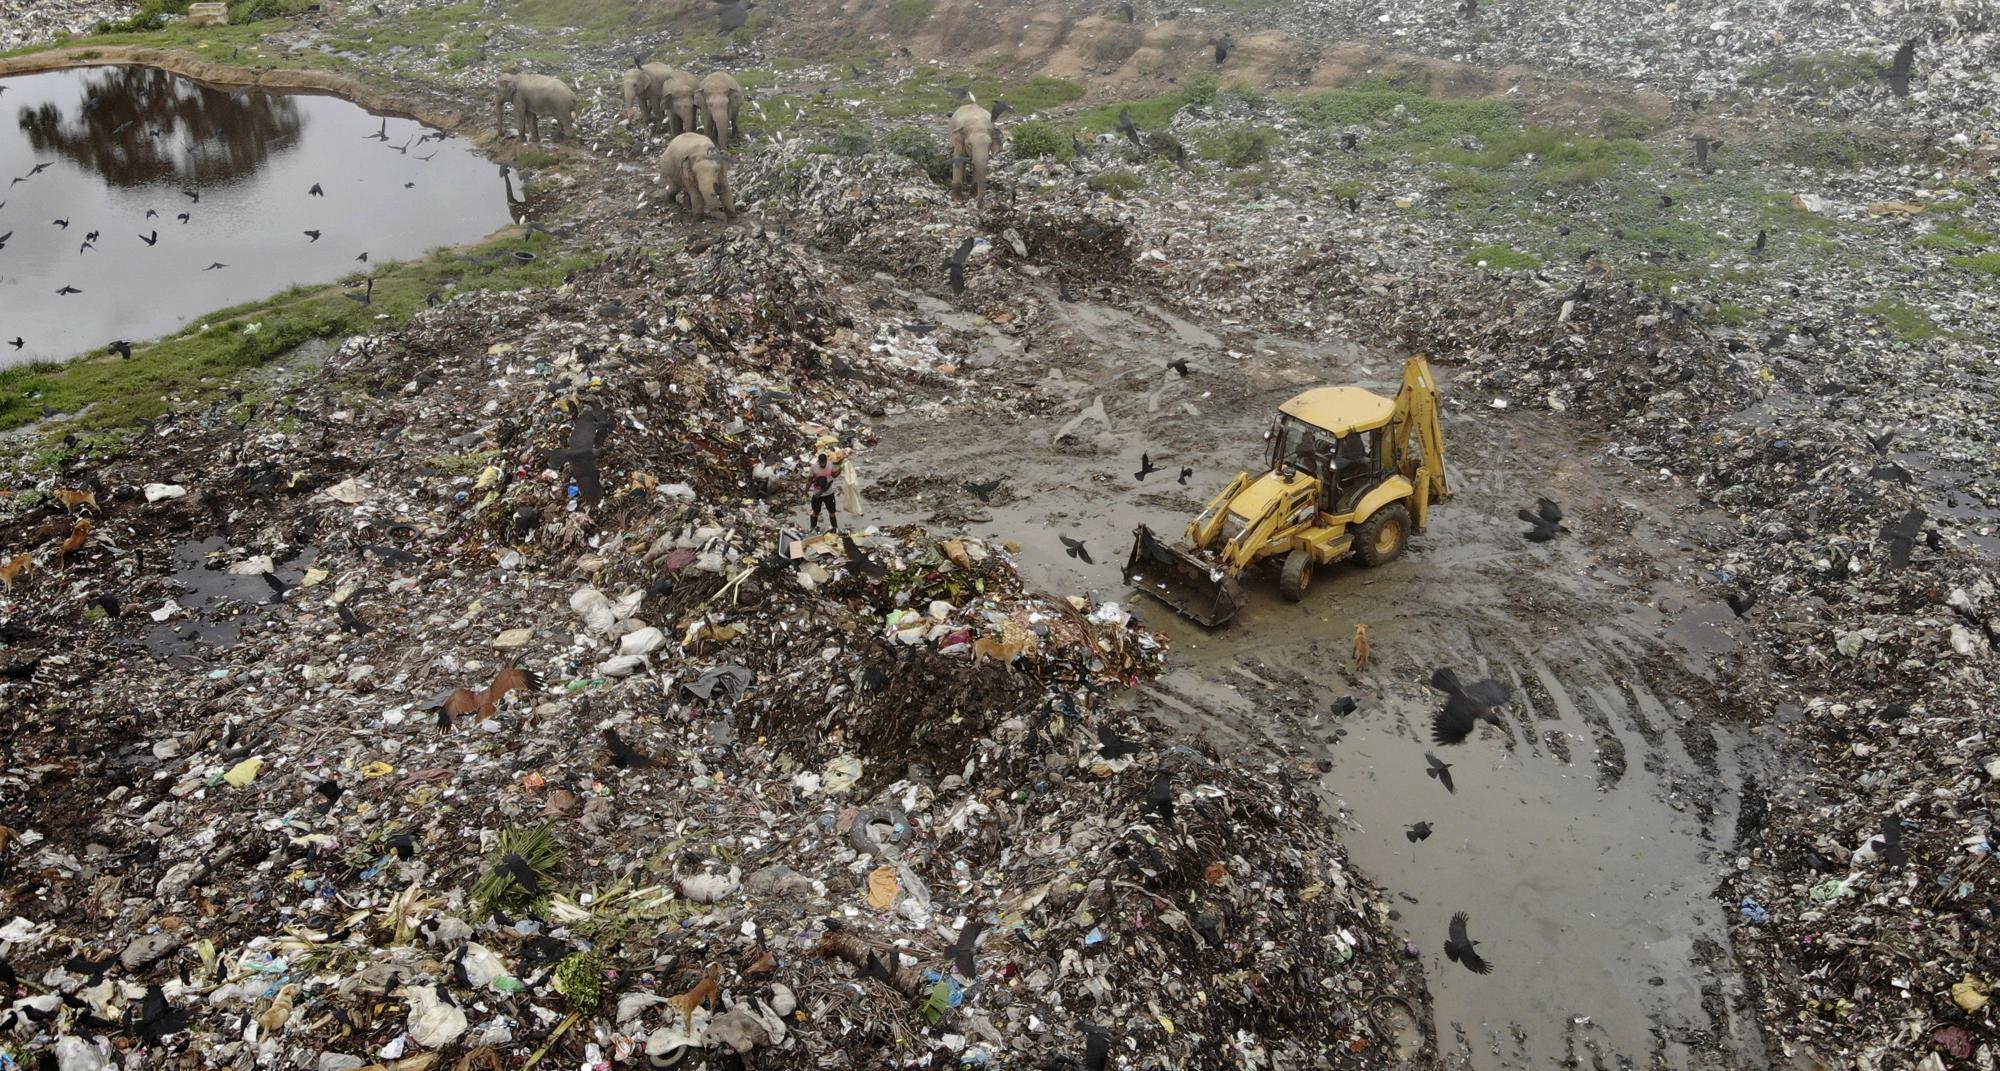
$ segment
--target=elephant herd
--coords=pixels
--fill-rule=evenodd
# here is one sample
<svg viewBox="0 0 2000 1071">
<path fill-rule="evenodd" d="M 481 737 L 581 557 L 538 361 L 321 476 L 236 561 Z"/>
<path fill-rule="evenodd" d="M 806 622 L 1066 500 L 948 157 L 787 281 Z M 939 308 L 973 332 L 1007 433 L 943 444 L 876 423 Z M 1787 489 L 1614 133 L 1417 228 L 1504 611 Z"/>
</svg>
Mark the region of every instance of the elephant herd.
<svg viewBox="0 0 2000 1071">
<path fill-rule="evenodd" d="M 624 107 L 620 119 L 628 124 L 668 122 L 674 136 L 660 159 L 661 174 L 675 203 L 685 198 L 691 219 L 703 220 L 710 211 L 720 211 L 727 220 L 735 219 L 735 202 L 728 178 L 728 146 L 739 136 L 738 119 L 744 92 L 735 77 L 719 71 L 701 78 L 657 62 L 634 66 L 622 76 Z M 532 74 L 502 74 L 496 83 L 495 120 L 502 137 L 507 134 L 506 108 L 514 107 L 520 136 L 527 141 L 539 140 L 539 120 L 547 117 L 556 123 L 558 141 L 572 137 L 576 104 L 576 93 L 558 78 Z"/>
<path fill-rule="evenodd" d="M 672 136 L 658 163 L 674 204 L 685 200 L 690 219 L 698 221 L 719 210 L 727 221 L 735 219 L 735 201 L 729 178 L 729 145 L 739 138 L 738 118 L 744 95 L 736 77 L 718 71 L 701 78 L 659 62 L 636 64 L 621 75 L 624 107 L 619 118 L 629 125 L 666 123 Z M 495 121 L 503 137 L 507 133 L 506 108 L 512 104 L 522 139 L 538 141 L 540 120 L 547 117 L 556 123 L 558 140 L 568 140 L 573 134 L 577 96 L 563 81 L 543 74 L 503 74 L 496 83 Z M 969 166 L 976 203 L 984 203 L 990 159 L 1002 146 L 1001 132 L 990 111 L 970 102 L 952 112 L 948 133 L 954 191 L 963 187 Z"/>
</svg>

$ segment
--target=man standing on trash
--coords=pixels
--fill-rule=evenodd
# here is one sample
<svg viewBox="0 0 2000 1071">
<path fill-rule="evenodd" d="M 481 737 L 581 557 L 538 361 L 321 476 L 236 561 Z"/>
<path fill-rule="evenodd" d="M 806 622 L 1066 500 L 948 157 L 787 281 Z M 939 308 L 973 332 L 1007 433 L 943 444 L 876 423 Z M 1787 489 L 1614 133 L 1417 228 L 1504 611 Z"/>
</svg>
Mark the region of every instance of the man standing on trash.
<svg viewBox="0 0 2000 1071">
<path fill-rule="evenodd" d="M 817 530 L 822 507 L 828 516 L 830 530 L 838 532 L 839 526 L 835 503 L 835 482 L 838 478 L 840 467 L 827 448 L 822 446 L 814 460 L 808 483 L 811 511 L 809 525 Z"/>
</svg>

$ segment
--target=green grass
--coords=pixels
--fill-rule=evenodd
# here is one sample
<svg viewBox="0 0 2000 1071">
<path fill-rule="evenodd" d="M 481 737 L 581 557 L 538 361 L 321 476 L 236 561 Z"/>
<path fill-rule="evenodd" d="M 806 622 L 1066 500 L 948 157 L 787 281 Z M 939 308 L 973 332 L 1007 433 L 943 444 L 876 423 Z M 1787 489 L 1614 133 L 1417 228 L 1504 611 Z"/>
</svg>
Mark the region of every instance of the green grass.
<svg viewBox="0 0 2000 1071">
<path fill-rule="evenodd" d="M 545 235 L 501 238 L 463 253 L 441 252 L 423 260 L 378 267 L 372 305 L 364 306 L 329 288 L 295 288 L 272 297 L 199 317 L 195 325 L 163 340 L 137 347 L 129 361 L 95 352 L 58 365 L 36 364 L 0 369 L 0 431 L 41 420 L 44 408 L 80 416 L 64 424 L 66 430 L 122 427 L 165 411 L 175 402 L 220 393 L 237 373 L 274 361 L 310 341 L 372 331 L 404 322 L 423 307 L 429 293 L 550 286 L 598 259 L 595 255 L 562 255 Z M 519 264 L 510 257 L 518 249 L 537 253 L 533 263 Z M 487 263 L 468 262 L 468 255 L 492 259 Z"/>
<path fill-rule="evenodd" d="M 1924 312 L 1899 300 L 1884 298 L 1864 308 L 1864 311 L 1881 319 L 1890 332 L 1899 338 L 1908 341 L 1920 341 L 1937 337 L 1944 333 Z"/>
<path fill-rule="evenodd" d="M 885 16 L 885 21 L 892 32 L 900 36 L 907 36 L 915 33 L 930 19 L 935 7 L 935 0 L 891 0 Z"/>
<path fill-rule="evenodd" d="M 1837 53 L 1815 53 L 1791 58 L 1767 61 L 1753 65 L 1745 70 L 1745 80 L 1753 84 L 1770 85 L 1789 85 L 1818 90 L 1834 90 L 1870 83 L 1876 79 L 1876 69 L 1881 62 L 1874 56 Z"/>
<path fill-rule="evenodd" d="M 1608 109 L 1599 116 L 1596 125 L 1598 133 L 1603 137 L 1617 139 L 1643 140 L 1659 132 L 1663 125 L 1651 117 L 1619 109 Z"/>
<path fill-rule="evenodd" d="M 1491 170 L 1507 168 L 1532 159 L 1536 167 L 1547 170 L 1548 181 L 1560 185 L 1597 181 L 1612 174 L 1618 167 L 1641 165 L 1651 160 L 1650 154 L 1639 141 L 1578 135 L 1547 127 L 1537 126 L 1494 134 L 1485 140 L 1483 147 L 1474 151 L 1446 145 L 1432 150 L 1432 157 L 1448 163 Z"/>
<path fill-rule="evenodd" d="M 879 144 L 885 149 L 908 158 L 920 166 L 933 181 L 941 185 L 949 183 L 951 178 L 951 159 L 943 136 L 935 132 L 912 127 L 900 127 L 879 138 Z"/>
<path fill-rule="evenodd" d="M 1361 142 L 1364 153 L 1389 154 L 1416 148 L 1446 145 L 1459 138 L 1473 138 L 1483 142 L 1515 133 L 1523 120 L 1522 110 L 1511 102 L 1447 101 L 1411 91 L 1373 88 L 1331 90 L 1303 95 L 1290 102 L 1290 111 L 1301 120 L 1330 129 L 1366 128 Z"/>
<path fill-rule="evenodd" d="M 1714 319 L 1725 326 L 1738 327 L 1745 326 L 1761 315 L 1763 310 L 1730 303 L 1724 303 L 1716 307 Z"/>
<path fill-rule="evenodd" d="M 1099 133 L 1116 130 L 1120 111 L 1130 110 L 1135 125 L 1146 131 L 1164 130 L 1181 108 L 1192 102 L 1187 88 L 1180 88 L 1149 98 L 1113 102 L 1083 113 L 1070 120 L 1072 127 L 1080 132 Z"/>
<path fill-rule="evenodd" d="M 1986 247 L 1993 244 L 2000 236 L 1956 218 L 1947 218 L 1939 220 L 1930 232 L 1914 240 L 1914 246 L 1922 248 L 1963 251 Z"/>
<path fill-rule="evenodd" d="M 1988 252 L 1974 255 L 1947 257 L 1947 264 L 1954 268 L 1991 276 L 2000 276 L 2000 252 Z"/>
<path fill-rule="evenodd" d="M 1543 266 L 1543 259 L 1532 254 L 1520 251 L 1506 245 L 1486 245 L 1470 249 L 1460 261 L 1467 266 L 1482 266 L 1491 270 L 1534 270 Z"/>
<path fill-rule="evenodd" d="M 1146 187 L 1146 181 L 1143 176 L 1128 170 L 1108 170 L 1092 176 L 1087 183 L 1092 190 L 1105 193 L 1119 199 Z"/>
<path fill-rule="evenodd" d="M 1024 157 L 1031 157 L 1067 159 L 1075 154 L 1070 140 L 1053 124 L 1041 121 L 1031 120 L 1014 125 L 1007 133 L 1008 148 L 1014 153 Z"/>
<path fill-rule="evenodd" d="M 1815 170 L 1842 170 L 1860 167 L 1922 164 L 1937 154 L 1935 149 L 1927 149 L 1917 140 L 1907 135 L 1879 128 L 1848 125 L 1817 126 L 1800 124 L 1788 127 L 1776 137 L 1770 151 L 1780 162 Z"/>
<path fill-rule="evenodd" d="M 1231 169 L 1239 170 L 1266 162 L 1280 139 L 1277 131 L 1268 127 L 1250 127 L 1236 126 L 1228 129 L 1219 134 L 1204 137 L 1200 144 L 1203 157 L 1217 161 Z"/>
<path fill-rule="evenodd" d="M 1075 101 L 1083 96 L 1083 87 L 1075 82 L 1039 75 L 1026 81 L 1009 81 L 990 76 L 965 79 L 945 76 L 933 68 L 919 68 L 903 85 L 890 87 L 862 86 L 851 88 L 846 95 L 857 98 L 878 100 L 884 115 L 894 118 L 925 116 L 947 116 L 963 103 L 950 89 L 956 87 L 968 88 L 980 104 L 990 107 L 999 100 L 1006 100 L 1014 112 L 1028 115 Z"/>
</svg>

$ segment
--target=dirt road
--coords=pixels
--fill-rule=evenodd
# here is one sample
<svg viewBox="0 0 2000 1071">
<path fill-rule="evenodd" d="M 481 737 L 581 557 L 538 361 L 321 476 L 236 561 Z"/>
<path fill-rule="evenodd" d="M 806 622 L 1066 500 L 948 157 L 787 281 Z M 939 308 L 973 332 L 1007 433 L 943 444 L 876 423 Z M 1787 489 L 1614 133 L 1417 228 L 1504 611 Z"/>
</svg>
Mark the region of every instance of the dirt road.
<svg viewBox="0 0 2000 1071">
<path fill-rule="evenodd" d="M 1557 1066 L 1716 1068 L 1767 1065 L 1711 890 L 1717 868 L 1730 865 L 1738 785 L 1766 763 L 1752 737 L 1717 723 L 1704 704 L 1703 655 L 1730 646 L 1726 610 L 1684 596 L 1654 579 L 1671 573 L 1677 507 L 1670 491 L 1622 485 L 1573 426 L 1550 427 L 1455 396 L 1445 369 L 1446 435 L 1456 496 L 1401 560 L 1376 571 L 1346 566 L 1321 572 L 1304 603 L 1283 603 L 1268 578 L 1249 578 L 1250 604 L 1228 628 L 1205 631 L 1123 586 L 1120 570 L 1136 522 L 1173 532 L 1241 466 L 1255 465 L 1274 405 L 1313 382 L 1353 382 L 1393 392 L 1402 356 L 1213 333 L 1162 311 L 1052 302 L 1049 325 L 1013 339 L 990 330 L 972 358 L 1009 382 L 1036 382 L 1053 402 L 1045 416 L 979 424 L 889 420 L 881 449 L 865 457 L 872 523 L 918 520 L 1017 540 L 1027 578 L 1050 589 L 1116 597 L 1173 638 L 1172 668 L 1137 703 L 1162 720 L 1303 769 L 1327 759 L 1323 785 L 1342 805 L 1352 858 L 1382 889 L 1431 979 L 1437 1055 L 1445 1065 L 1496 1068 Z M 1438 697 L 1423 683 L 1438 664 L 1510 681 L 1518 692 L 1504 734 L 1488 728 L 1457 748 L 1431 744 L 1428 723 Z M 1539 546 L 1524 542 L 1512 512 L 1545 492 L 1565 503 L 1576 536 Z M 1463 909 L 1495 973 L 1475 977 L 1441 954 L 1447 921 Z M 1357 675 L 1348 668 L 1354 623 L 1370 626 L 1375 662 Z M 1454 763 L 1456 794 L 1424 776 L 1426 750 Z M 917 297 L 919 313 L 976 331 L 976 323 Z M 958 485 L 1005 476 L 987 508 Z M 1066 555 L 1057 535 L 1083 540 L 1094 565 Z M 1350 693 L 1360 708 L 1343 719 L 1329 714 L 1329 703 Z M 1404 829 L 1424 820 L 1436 831 L 1413 844 Z M 1189 360 L 1185 379 L 1165 368 L 1171 355 Z M 1162 470 L 1136 480 L 1143 451 Z"/>
</svg>

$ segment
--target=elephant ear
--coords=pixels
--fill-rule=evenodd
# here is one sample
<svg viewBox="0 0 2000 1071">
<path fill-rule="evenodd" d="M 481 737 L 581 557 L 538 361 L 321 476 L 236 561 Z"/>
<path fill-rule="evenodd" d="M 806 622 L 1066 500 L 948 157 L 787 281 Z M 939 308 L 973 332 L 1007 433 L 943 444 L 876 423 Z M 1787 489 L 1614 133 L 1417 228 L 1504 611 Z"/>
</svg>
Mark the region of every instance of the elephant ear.
<svg viewBox="0 0 2000 1071">
<path fill-rule="evenodd" d="M 693 187 L 695 183 L 695 158 L 690 156 L 682 159 L 680 163 L 680 173 L 681 183 L 684 189 Z"/>
<path fill-rule="evenodd" d="M 728 91 L 728 95 L 729 105 L 732 111 L 739 109 L 741 105 L 743 97 L 743 91 L 738 87 L 731 87 Z"/>
</svg>

